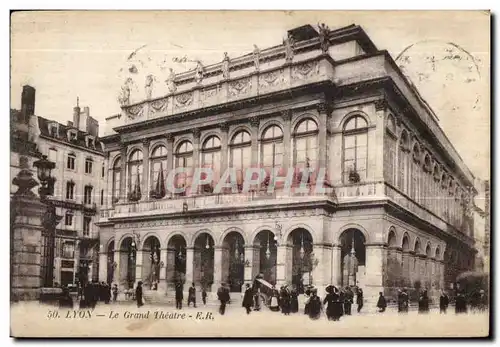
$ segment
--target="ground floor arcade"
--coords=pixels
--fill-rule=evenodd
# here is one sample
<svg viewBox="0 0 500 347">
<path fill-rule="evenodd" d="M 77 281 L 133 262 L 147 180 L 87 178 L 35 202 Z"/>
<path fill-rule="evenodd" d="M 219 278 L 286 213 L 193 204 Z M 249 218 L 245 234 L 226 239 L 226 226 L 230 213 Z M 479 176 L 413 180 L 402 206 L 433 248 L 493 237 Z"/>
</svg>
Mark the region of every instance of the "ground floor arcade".
<svg viewBox="0 0 500 347">
<path fill-rule="evenodd" d="M 270 283 L 278 285 L 289 283 L 300 287 L 307 284 L 323 287 L 331 283 L 342 286 L 358 285 L 371 295 L 376 295 L 379 291 L 394 292 L 396 287 L 423 288 L 436 291 L 445 287 L 446 257 L 446 241 L 385 214 L 384 210 L 365 210 L 326 212 L 321 209 L 308 210 L 246 213 L 207 217 L 198 216 L 150 221 L 129 221 L 102 227 L 100 264 L 108 264 L 100 267 L 100 280 L 116 283 L 123 289 L 132 288 L 140 279 L 148 289 L 166 292 L 177 282 L 207 287 L 207 291 L 215 291 L 222 282 L 229 284 L 232 292 L 240 291 L 243 283 L 250 283 L 259 273 Z"/>
</svg>

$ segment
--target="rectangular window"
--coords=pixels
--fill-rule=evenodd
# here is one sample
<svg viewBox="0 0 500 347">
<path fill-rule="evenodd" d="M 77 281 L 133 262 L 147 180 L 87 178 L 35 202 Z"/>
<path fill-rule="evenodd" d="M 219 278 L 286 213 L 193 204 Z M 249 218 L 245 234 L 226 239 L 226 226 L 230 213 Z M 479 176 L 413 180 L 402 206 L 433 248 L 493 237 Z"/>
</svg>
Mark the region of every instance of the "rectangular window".
<svg viewBox="0 0 500 347">
<path fill-rule="evenodd" d="M 83 235 L 85 236 L 89 236 L 90 232 L 91 217 L 85 216 L 84 215 L 83 231 Z"/>
<path fill-rule="evenodd" d="M 101 176 L 103 179 L 105 176 L 105 167 L 106 166 L 102 165 Z"/>
<path fill-rule="evenodd" d="M 90 186 L 85 186 L 84 191 L 84 204 L 91 204 L 92 200 L 92 189 L 94 189 Z"/>
<path fill-rule="evenodd" d="M 67 226 L 71 226 L 73 223 L 73 214 L 68 212 L 67 214 L 66 212 L 65 219 L 65 225 Z"/>
<path fill-rule="evenodd" d="M 100 204 L 103 205 L 104 205 L 104 190 L 101 190 L 100 200 Z"/>
<path fill-rule="evenodd" d="M 75 156 L 71 155 L 69 155 L 67 159 L 67 169 L 74 170 L 75 170 L 75 158 L 76 160 Z"/>
<path fill-rule="evenodd" d="M 66 199 L 74 199 L 74 190 L 75 184 L 72 182 L 67 182 L 66 187 Z"/>
<path fill-rule="evenodd" d="M 64 242 L 62 248 L 62 257 L 65 258 L 70 259 L 74 258 L 74 243 L 72 242 Z"/>
<path fill-rule="evenodd" d="M 88 159 L 86 159 L 85 164 L 85 173 L 87 174 L 91 174 L 92 172 L 92 164 L 93 164 L 92 160 Z"/>
<path fill-rule="evenodd" d="M 49 160 L 56 164 L 55 168 L 56 166 L 57 168 L 57 151 L 58 150 L 50 148 L 52 149 L 49 149 L 49 152 L 48 156 Z"/>
</svg>

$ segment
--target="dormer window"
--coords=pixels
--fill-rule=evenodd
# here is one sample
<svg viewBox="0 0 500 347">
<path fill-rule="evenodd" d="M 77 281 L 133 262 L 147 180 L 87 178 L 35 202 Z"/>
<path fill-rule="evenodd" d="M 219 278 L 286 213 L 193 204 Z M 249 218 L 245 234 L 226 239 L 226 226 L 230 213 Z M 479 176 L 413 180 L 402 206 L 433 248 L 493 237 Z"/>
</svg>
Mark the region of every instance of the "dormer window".
<svg viewBox="0 0 500 347">
<path fill-rule="evenodd" d="M 68 141 L 73 142 L 75 142 L 77 139 L 77 131 L 72 129 L 73 130 L 68 130 Z"/>
<path fill-rule="evenodd" d="M 49 130 L 50 136 L 55 137 L 59 136 L 58 135 L 58 124 L 56 123 L 52 123 L 50 124 L 49 125 Z"/>
<path fill-rule="evenodd" d="M 95 148 L 95 144 L 94 139 L 92 136 L 88 135 L 87 135 L 86 139 L 87 145 L 87 147 L 91 148 Z"/>
</svg>

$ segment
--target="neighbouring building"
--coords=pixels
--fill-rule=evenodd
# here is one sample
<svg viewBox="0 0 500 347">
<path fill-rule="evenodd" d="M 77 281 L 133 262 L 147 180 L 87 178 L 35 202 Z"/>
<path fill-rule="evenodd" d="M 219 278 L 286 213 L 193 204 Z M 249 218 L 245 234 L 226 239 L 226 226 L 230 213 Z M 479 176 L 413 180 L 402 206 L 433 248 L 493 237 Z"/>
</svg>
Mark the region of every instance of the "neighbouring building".
<svg viewBox="0 0 500 347">
<path fill-rule="evenodd" d="M 98 211 L 100 206 L 104 204 L 105 187 L 105 174 L 106 170 L 103 147 L 99 139 L 99 126 L 97 121 L 90 116 L 88 106 L 81 110 L 78 104 L 73 110 L 73 120 L 64 124 L 38 116 L 31 112 L 30 131 L 30 136 L 39 153 L 38 157 L 45 154 L 49 160 L 55 163 L 55 167 L 52 171 L 52 175 L 55 179 L 53 196 L 49 197 L 51 201 L 56 207 L 56 213 L 63 217 L 56 230 L 54 269 L 54 282 L 63 285 L 75 284 L 82 281 L 98 280 L 98 259 L 99 245 L 98 228 L 94 225 L 98 220 Z M 23 109 L 35 110 L 35 88 L 26 85 L 23 89 Z M 13 163 L 16 152 L 11 150 L 11 175 L 16 175 L 19 170 Z M 36 179 L 36 171 L 30 161 L 29 165 Z M 19 113 L 11 109 L 11 114 Z M 28 99 L 25 95 L 32 96 Z"/>
<path fill-rule="evenodd" d="M 475 255 L 471 212 L 474 177 L 440 127 L 437 117 L 386 51 L 378 49 L 361 27 L 353 25 L 334 30 L 306 25 L 289 31 L 284 44 L 237 57 L 224 56 L 222 63 L 206 66 L 199 63 L 195 70 L 159 78 L 167 86 L 146 83 L 143 101 L 131 102 L 131 78 L 123 88 L 122 113 L 107 119 L 108 135 L 102 138 L 109 167 L 107 172 L 108 189 L 99 221 L 101 252 L 100 280 L 118 283 L 121 288 L 131 288 L 141 279 L 147 288 L 165 294 L 177 280 L 203 285 L 213 292 L 225 281 L 234 292 L 260 274 L 270 283 L 298 285 L 313 284 L 321 288 L 327 285 L 358 285 L 364 289 L 366 298 L 375 298 L 381 290 L 392 296 L 398 287 L 427 288 L 434 294 L 453 283 L 457 274 L 473 268 Z M 168 194 L 164 179 L 173 168 L 186 167 L 189 173 L 176 176 L 175 186 L 190 187 L 194 167 L 210 167 L 219 173 L 230 167 L 237 169 L 240 190 L 242 181 L 241 171 L 250 167 L 262 167 L 268 172 L 274 168 L 326 168 L 326 182 L 334 191 L 323 194 L 298 194 L 295 189 L 267 192 L 268 180 L 249 193 L 237 192 L 214 195 L 211 186 L 183 195 Z M 155 91 L 167 89 L 169 94 L 156 96 Z"/>
</svg>

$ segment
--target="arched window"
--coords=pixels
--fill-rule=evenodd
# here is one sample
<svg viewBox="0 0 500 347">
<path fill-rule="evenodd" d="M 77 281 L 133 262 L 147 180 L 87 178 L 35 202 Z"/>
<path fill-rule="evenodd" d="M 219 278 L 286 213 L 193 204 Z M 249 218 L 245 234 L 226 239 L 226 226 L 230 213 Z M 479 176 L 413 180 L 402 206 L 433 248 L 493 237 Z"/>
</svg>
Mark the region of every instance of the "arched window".
<svg viewBox="0 0 500 347">
<path fill-rule="evenodd" d="M 398 149 L 398 180 L 397 184 L 399 189 L 404 192 L 408 191 L 407 190 L 408 154 L 408 148 L 409 140 L 407 132 L 403 129 L 400 139 Z"/>
<path fill-rule="evenodd" d="M 175 187 L 178 188 L 184 187 L 188 187 L 190 183 L 190 179 L 192 175 L 193 157 L 193 147 L 191 141 L 184 141 L 178 145 L 175 154 L 175 165 L 176 169 L 181 168 L 185 168 L 187 172 L 182 172 L 178 173 L 175 177 Z"/>
<path fill-rule="evenodd" d="M 283 133 L 281 128 L 275 125 L 270 125 L 264 132 L 261 141 L 261 163 L 264 168 L 268 173 L 272 172 L 273 168 L 277 167 L 281 167 L 283 162 Z"/>
<path fill-rule="evenodd" d="M 303 119 L 296 127 L 293 135 L 294 145 L 293 161 L 296 168 L 303 168 L 308 167 L 316 169 L 318 146 L 318 127 L 316 122 L 311 119 Z"/>
<path fill-rule="evenodd" d="M 411 163 L 410 178 L 410 195 L 414 200 L 419 200 L 419 196 L 420 192 L 419 188 L 419 184 L 421 172 L 420 167 L 420 148 L 418 144 L 419 143 L 415 143 L 413 147 L 412 155 L 413 159 Z"/>
<path fill-rule="evenodd" d="M 221 157 L 221 144 L 220 139 L 216 136 L 209 136 L 204 142 L 202 148 L 202 164 L 203 168 L 212 168 L 213 178 L 220 177 Z M 204 192 L 212 192 L 212 186 L 209 184 L 204 186 Z"/>
<path fill-rule="evenodd" d="M 396 167 L 397 167 L 396 158 L 397 146 L 396 127 L 396 123 L 393 115 L 389 114 L 387 121 L 387 132 L 384 132 L 384 175 L 387 182 L 392 185 L 396 185 L 397 176 L 397 172 Z"/>
<path fill-rule="evenodd" d="M 140 199 L 142 194 L 141 189 L 141 181 L 143 178 L 143 152 L 137 149 L 130 154 L 128 164 L 128 200 L 136 201 Z"/>
<path fill-rule="evenodd" d="M 356 183 L 366 178 L 367 158 L 367 151 L 368 125 L 366 120 L 360 116 L 352 116 L 345 124 L 343 131 L 343 179 L 344 183 Z"/>
<path fill-rule="evenodd" d="M 167 176 L 167 148 L 163 145 L 159 145 L 154 148 L 150 160 L 150 180 L 151 184 L 150 189 L 151 189 L 150 196 L 157 199 L 165 197 L 166 191 L 165 187 Z"/>
<path fill-rule="evenodd" d="M 245 169 L 251 165 L 251 138 L 250 134 L 246 131 L 240 131 L 234 135 L 230 143 L 230 166 L 235 169 L 238 179 L 238 183 L 243 182 Z"/>
<path fill-rule="evenodd" d="M 115 161 L 113 165 L 112 172 L 112 203 L 115 203 L 119 201 L 120 197 L 120 192 L 121 170 L 121 159 L 119 156 Z"/>
</svg>

